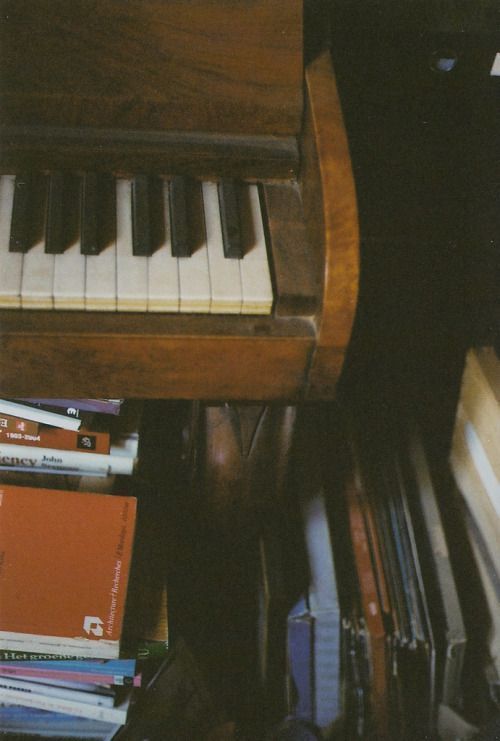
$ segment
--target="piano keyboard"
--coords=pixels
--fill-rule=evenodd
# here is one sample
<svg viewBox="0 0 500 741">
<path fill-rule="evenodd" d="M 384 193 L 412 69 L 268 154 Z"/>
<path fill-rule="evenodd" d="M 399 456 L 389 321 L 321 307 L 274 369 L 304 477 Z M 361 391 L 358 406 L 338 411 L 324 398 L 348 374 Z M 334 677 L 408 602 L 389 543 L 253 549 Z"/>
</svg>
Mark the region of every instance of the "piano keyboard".
<svg viewBox="0 0 500 741">
<path fill-rule="evenodd" d="M 113 237 L 102 249 L 94 249 L 88 235 L 95 223 L 95 216 L 87 219 L 63 248 L 58 245 L 58 224 L 64 217 L 64 204 L 53 199 L 61 196 L 61 183 L 56 180 L 49 184 L 47 204 L 43 218 L 48 224 L 31 243 L 25 243 L 20 211 L 26 211 L 23 189 L 15 204 L 16 176 L 0 176 L 0 308 L 47 310 L 67 310 L 145 312 L 178 312 L 224 314 L 270 314 L 273 301 L 272 286 L 258 189 L 256 185 L 242 185 L 238 224 L 234 223 L 234 206 L 229 199 L 227 207 L 233 214 L 224 213 L 224 201 L 220 196 L 221 185 L 205 181 L 201 186 L 200 238 L 190 255 L 183 249 L 183 222 L 177 223 L 176 213 L 171 208 L 176 197 L 172 183 L 160 182 L 161 241 L 151 249 L 140 247 L 139 232 L 147 234 L 149 212 L 140 192 L 141 180 L 116 179 L 115 183 L 116 225 Z M 88 191 L 83 190 L 81 209 L 100 205 L 90 184 Z M 239 228 L 244 251 L 234 259 L 234 243 Z M 176 256 L 174 241 L 180 246 L 181 256 Z M 56 225 L 50 230 L 49 220 Z"/>
</svg>

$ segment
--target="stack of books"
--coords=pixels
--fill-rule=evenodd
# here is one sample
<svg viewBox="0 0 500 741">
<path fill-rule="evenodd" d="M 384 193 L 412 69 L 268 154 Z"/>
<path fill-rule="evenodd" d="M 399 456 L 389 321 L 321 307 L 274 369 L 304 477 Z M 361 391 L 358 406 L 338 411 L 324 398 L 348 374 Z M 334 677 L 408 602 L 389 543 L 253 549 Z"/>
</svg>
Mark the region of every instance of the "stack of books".
<svg viewBox="0 0 500 741">
<path fill-rule="evenodd" d="M 477 608 L 481 613 L 482 619 L 489 623 L 488 636 L 489 659 L 486 668 L 486 679 L 494 693 L 500 680 L 500 613 L 498 608 L 500 597 L 500 476 L 500 361 L 493 348 L 485 347 L 470 350 L 466 359 L 455 423 L 450 457 L 450 461 L 466 526 L 466 534 L 470 547 L 479 584 L 482 590 L 482 608 Z"/>
<path fill-rule="evenodd" d="M 468 644 L 464 618 L 439 500 L 438 479 L 431 466 L 420 429 L 411 419 L 395 420 L 384 407 L 373 418 L 360 409 L 347 411 L 334 406 L 326 412 L 315 407 L 299 414 L 287 492 L 290 497 L 282 514 L 281 553 L 280 543 L 260 544 L 265 569 L 260 602 L 275 618 L 266 620 L 275 637 L 265 658 L 277 656 L 276 644 L 284 639 L 274 624 L 285 623 L 286 658 L 285 663 L 286 717 L 311 724 L 326 738 L 375 739 L 450 738 L 462 721 L 464 664 Z"/>
<path fill-rule="evenodd" d="M 0 474 L 5 482 L 5 473 L 42 474 L 106 477 L 118 474 L 127 475 L 132 474 L 136 463 L 138 447 L 138 430 L 137 407 L 117 399 L 0 399 Z"/>
<path fill-rule="evenodd" d="M 129 494 L 138 488 L 130 477 L 124 493 L 114 493 L 118 474 L 131 474 L 136 467 L 138 446 L 137 416 L 118 400 L 74 400 L 0 400 L 0 735 L 8 738 L 34 735 L 57 739 L 84 738 L 113 739 L 141 704 L 141 696 L 167 656 L 168 628 L 163 543 L 158 519 L 148 498 Z"/>
</svg>

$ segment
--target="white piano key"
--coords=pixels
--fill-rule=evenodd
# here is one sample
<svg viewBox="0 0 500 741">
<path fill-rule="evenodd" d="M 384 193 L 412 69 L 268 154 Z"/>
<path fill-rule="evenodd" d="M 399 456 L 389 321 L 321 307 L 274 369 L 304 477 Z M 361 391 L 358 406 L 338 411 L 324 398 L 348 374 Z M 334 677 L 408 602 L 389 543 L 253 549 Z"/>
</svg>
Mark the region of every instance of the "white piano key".
<svg viewBox="0 0 500 741">
<path fill-rule="evenodd" d="M 55 310 L 83 310 L 85 307 L 85 282 L 86 260 L 85 256 L 81 254 L 80 247 L 80 239 L 76 239 L 63 253 L 55 255 L 54 266 L 53 297 Z"/>
<path fill-rule="evenodd" d="M 116 238 L 117 280 L 117 311 L 136 311 L 145 312 L 147 308 L 148 286 L 148 256 L 134 256 L 133 251 L 132 222 L 132 208 L 131 204 L 132 184 L 130 180 L 119 179 L 116 185 L 116 198 L 117 210 L 116 225 L 117 229 Z"/>
<path fill-rule="evenodd" d="M 22 271 L 21 294 L 21 307 L 28 309 L 53 309 L 53 287 L 55 255 L 44 253 L 45 238 L 41 236 L 35 245 L 24 254 Z"/>
<path fill-rule="evenodd" d="M 23 258 L 23 253 L 9 253 L 10 227 L 14 194 L 15 180 L 14 176 L 5 175 L 0 178 L 0 308 L 18 308 L 22 305 L 20 296 Z"/>
<path fill-rule="evenodd" d="M 217 185 L 213 183 L 205 182 L 202 187 L 205 218 L 211 297 L 210 313 L 237 314 L 241 313 L 242 295 L 239 260 L 224 258 L 223 243 Z"/>
<path fill-rule="evenodd" d="M 208 256 L 208 252 L 205 234 L 201 245 L 197 246 L 195 250 L 190 257 L 178 258 L 180 293 L 180 303 L 179 308 L 180 312 L 205 313 L 209 313 L 211 300 Z M 200 220 L 203 214 L 199 214 Z"/>
<path fill-rule="evenodd" d="M 251 228 L 253 240 L 250 246 L 245 243 L 246 252 L 243 259 L 239 261 L 240 267 L 243 299 L 242 300 L 242 314 L 269 314 L 272 308 L 273 298 L 272 285 L 268 260 L 258 189 L 257 185 L 248 185 L 248 203 L 250 208 Z"/>
<path fill-rule="evenodd" d="M 168 184 L 165 180 L 163 187 L 164 224 L 165 230 L 163 244 L 148 258 L 148 312 L 178 312 L 180 293 L 178 259 L 172 256 L 169 211 L 169 191 Z"/>
<path fill-rule="evenodd" d="M 99 254 L 86 256 L 85 284 L 85 310 L 90 311 L 115 311 L 117 302 L 116 297 L 116 242 L 114 241 L 104 247 Z"/>
</svg>

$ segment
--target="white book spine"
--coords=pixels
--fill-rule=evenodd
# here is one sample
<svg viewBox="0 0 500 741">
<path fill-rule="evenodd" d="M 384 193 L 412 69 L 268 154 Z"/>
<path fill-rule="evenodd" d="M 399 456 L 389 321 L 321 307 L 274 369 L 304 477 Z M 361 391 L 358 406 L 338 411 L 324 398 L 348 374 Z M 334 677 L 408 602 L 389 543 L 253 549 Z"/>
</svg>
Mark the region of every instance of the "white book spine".
<svg viewBox="0 0 500 741">
<path fill-rule="evenodd" d="M 55 686 L 62 688 L 75 690 L 112 696 L 113 692 L 110 684 L 105 681 L 95 681 L 92 677 L 92 681 L 79 681 L 63 677 L 59 678 L 59 675 L 48 672 L 42 676 L 38 676 L 25 673 L 20 673 L 6 672 L 0 668 L 0 679 L 12 679 L 12 678 L 37 685 L 41 684 Z"/>
<path fill-rule="evenodd" d="M 123 474 L 128 475 L 133 472 L 135 459 L 124 455 L 113 455 L 34 447 L 14 444 L 8 444 L 0 444 L 0 468 L 19 469 L 36 469 L 40 471 L 55 472 L 90 473 L 103 475 L 114 474 Z"/>
<path fill-rule="evenodd" d="M 493 61 L 492 67 L 490 73 L 491 76 L 500 76 L 500 52 L 497 52 Z"/>
<path fill-rule="evenodd" d="M 71 430 L 78 430 L 82 423 L 80 419 L 44 410 L 37 407 L 31 407 L 4 399 L 0 399 L 0 412 L 9 415 L 38 422 L 40 423 Z"/>
<path fill-rule="evenodd" d="M 110 708 L 53 697 L 45 696 L 38 694 L 26 692 L 20 690 L 0 688 L 0 702 L 4 702 L 25 707 L 33 707 L 45 710 L 83 717 L 103 721 L 122 724 L 126 722 L 128 705 L 124 707 L 114 707 Z"/>
<path fill-rule="evenodd" d="M 115 698 L 111 695 L 98 694 L 87 690 L 72 689 L 65 687 L 23 680 L 0 676 L 0 690 L 5 689 L 19 690 L 23 692 L 51 697 L 55 697 L 72 701 L 87 703 L 94 705 L 109 707 L 113 707 Z"/>
<path fill-rule="evenodd" d="M 27 652 L 77 655 L 86 658 L 116 659 L 119 655 L 119 641 L 101 638 L 97 640 L 92 640 L 81 637 L 65 638 L 58 636 L 49 636 L 0 630 L 0 650 Z"/>
<path fill-rule="evenodd" d="M 497 515 L 500 519 L 500 482 L 497 478 L 494 470 L 483 446 L 481 440 L 472 423 L 465 421 L 464 432 L 465 440 L 471 457 L 474 463 L 477 472 L 483 484 L 484 488 Z"/>
</svg>

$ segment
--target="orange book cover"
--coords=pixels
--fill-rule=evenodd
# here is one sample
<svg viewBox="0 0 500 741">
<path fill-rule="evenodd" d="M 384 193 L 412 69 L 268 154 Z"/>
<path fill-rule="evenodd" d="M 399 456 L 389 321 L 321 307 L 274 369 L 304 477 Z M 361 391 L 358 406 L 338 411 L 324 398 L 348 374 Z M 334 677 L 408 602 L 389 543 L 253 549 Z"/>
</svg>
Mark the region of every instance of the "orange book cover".
<svg viewBox="0 0 500 741">
<path fill-rule="evenodd" d="M 136 498 L 126 496 L 0 485 L 0 649 L 63 653 L 67 651 L 74 655 L 115 659 L 119 653 L 127 589 L 133 546 L 136 516 Z"/>
</svg>

